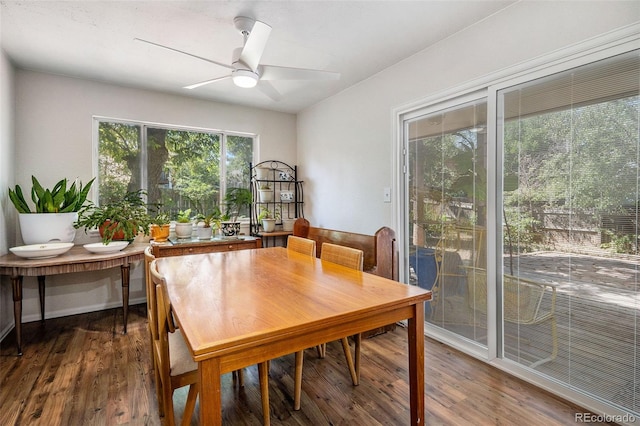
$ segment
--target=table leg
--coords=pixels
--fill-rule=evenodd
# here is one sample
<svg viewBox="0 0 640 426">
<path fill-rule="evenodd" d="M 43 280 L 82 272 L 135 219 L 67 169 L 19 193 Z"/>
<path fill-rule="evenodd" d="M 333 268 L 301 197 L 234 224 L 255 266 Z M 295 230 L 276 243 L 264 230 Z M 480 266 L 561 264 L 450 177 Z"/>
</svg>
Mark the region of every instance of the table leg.
<svg viewBox="0 0 640 426">
<path fill-rule="evenodd" d="M 44 324 L 45 318 L 45 276 L 38 276 L 37 278 L 38 282 L 39 296 L 40 300 L 41 318 L 41 322 L 43 322 Z"/>
<path fill-rule="evenodd" d="M 410 395 L 410 401 L 411 425 L 425 425 L 424 416 L 424 303 L 420 302 L 414 305 L 415 314 L 413 318 L 409 318 L 408 323 L 409 369 Z"/>
<path fill-rule="evenodd" d="M 22 300 L 23 276 L 11 276 L 12 285 L 12 289 L 14 306 L 14 317 L 16 338 L 18 354 L 20 357 L 22 354 L 22 326 L 21 322 L 22 308 Z"/>
<path fill-rule="evenodd" d="M 222 407 L 221 398 L 221 383 L 220 379 L 221 375 L 220 362 L 219 358 L 212 358 L 199 362 L 200 398 L 200 425 L 222 425 L 222 416 L 221 411 Z"/>
<path fill-rule="evenodd" d="M 129 301 L 129 290 L 130 270 L 130 266 L 127 262 L 121 266 L 122 295 L 123 301 L 123 321 L 124 327 L 123 331 L 125 335 L 127 332 L 128 313 Z"/>
</svg>

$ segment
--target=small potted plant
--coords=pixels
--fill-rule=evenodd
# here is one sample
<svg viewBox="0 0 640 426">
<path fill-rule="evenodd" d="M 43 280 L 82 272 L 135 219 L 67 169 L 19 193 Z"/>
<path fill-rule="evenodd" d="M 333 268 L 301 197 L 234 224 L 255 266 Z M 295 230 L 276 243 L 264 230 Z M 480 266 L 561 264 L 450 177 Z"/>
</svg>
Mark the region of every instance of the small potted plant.
<svg viewBox="0 0 640 426">
<path fill-rule="evenodd" d="M 179 210 L 177 217 L 177 222 L 175 228 L 176 238 L 182 239 L 191 238 L 193 230 L 193 225 L 191 217 L 191 209 L 187 209 L 183 211 Z"/>
<path fill-rule="evenodd" d="M 150 232 L 151 238 L 156 242 L 165 242 L 168 240 L 170 233 L 170 219 L 168 214 L 164 212 L 159 212 L 151 219 Z"/>
<path fill-rule="evenodd" d="M 99 229 L 102 241 L 105 245 L 114 240 L 125 240 L 132 241 L 138 234 L 149 235 L 149 231 L 151 220 L 143 196 L 146 193 L 142 190 L 127 192 L 122 199 L 115 202 L 99 206 L 91 203 L 83 207 L 78 213 L 78 219 L 74 225 L 75 228 L 85 227 L 85 233 L 87 229 Z"/>
<path fill-rule="evenodd" d="M 237 187 L 228 189 L 225 196 L 225 213 L 222 217 L 221 230 L 225 236 L 232 236 L 237 235 L 240 231 L 240 221 L 237 220 L 239 215 L 244 209 L 248 208 L 252 201 L 252 195 L 250 189 Z"/>
<path fill-rule="evenodd" d="M 196 230 L 197 235 L 199 240 L 208 240 L 212 238 L 214 231 L 218 229 L 221 215 L 220 211 L 217 207 L 214 212 L 208 215 L 200 214 L 196 216 L 197 223 Z"/>
<path fill-rule="evenodd" d="M 265 203 L 272 202 L 273 200 L 273 192 L 271 187 L 269 183 L 264 182 L 260 184 L 259 191 L 259 198 L 260 202 Z"/>
<path fill-rule="evenodd" d="M 273 212 L 266 207 L 262 207 L 258 218 L 262 223 L 263 228 L 264 232 L 273 232 L 275 229 L 276 221 L 281 217 L 278 211 Z"/>
<path fill-rule="evenodd" d="M 35 205 L 33 212 L 25 200 L 21 187 L 17 184 L 14 189 L 9 188 L 9 197 L 19 214 L 19 220 L 22 237 L 25 244 L 39 244 L 51 241 L 66 242 L 73 242 L 75 237 L 76 229 L 73 224 L 78 220 L 78 211 L 84 206 L 88 193 L 95 178 L 90 180 L 84 187 L 79 181 L 67 186 L 68 182 L 66 178 L 61 180 L 54 185 L 53 189 L 45 189 L 36 178 L 32 176 L 31 198 Z"/>
</svg>

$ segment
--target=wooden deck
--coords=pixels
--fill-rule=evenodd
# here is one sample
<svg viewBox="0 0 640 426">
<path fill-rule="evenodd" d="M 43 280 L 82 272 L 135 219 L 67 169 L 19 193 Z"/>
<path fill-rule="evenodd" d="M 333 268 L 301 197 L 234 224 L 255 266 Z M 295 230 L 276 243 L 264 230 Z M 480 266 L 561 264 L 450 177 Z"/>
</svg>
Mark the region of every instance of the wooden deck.
<svg viewBox="0 0 640 426">
<path fill-rule="evenodd" d="M 536 371 L 623 407 L 640 416 L 640 384 L 637 367 L 640 340 L 637 333 L 640 328 L 640 262 L 638 256 L 603 256 L 557 252 L 535 252 L 514 257 L 512 274 L 539 282 L 552 283 L 556 288 L 556 318 L 558 334 L 558 357 L 537 367 Z M 505 357 L 526 364 L 536 359 L 547 357 L 551 349 L 550 322 L 532 326 L 505 324 Z M 433 319 L 445 328 L 486 345 L 485 318 L 470 310 L 465 298 L 455 294 L 445 298 L 445 314 Z M 505 272 L 510 273 L 510 265 L 505 260 Z M 549 304 L 550 296 L 542 302 Z"/>
</svg>

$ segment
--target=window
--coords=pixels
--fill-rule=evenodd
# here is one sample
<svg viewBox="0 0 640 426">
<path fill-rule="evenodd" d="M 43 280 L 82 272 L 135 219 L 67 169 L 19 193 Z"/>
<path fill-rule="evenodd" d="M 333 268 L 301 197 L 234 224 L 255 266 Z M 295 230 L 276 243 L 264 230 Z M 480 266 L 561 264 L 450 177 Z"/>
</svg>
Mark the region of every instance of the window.
<svg viewBox="0 0 640 426">
<path fill-rule="evenodd" d="M 98 205 L 122 198 L 127 191 L 146 190 L 148 204 L 160 204 L 163 210 L 173 215 L 179 210 L 191 209 L 195 213 L 210 213 L 222 206 L 226 188 L 237 187 L 249 187 L 249 165 L 253 156 L 253 136 L 227 134 L 222 132 L 147 125 L 142 123 L 98 120 Z"/>
</svg>

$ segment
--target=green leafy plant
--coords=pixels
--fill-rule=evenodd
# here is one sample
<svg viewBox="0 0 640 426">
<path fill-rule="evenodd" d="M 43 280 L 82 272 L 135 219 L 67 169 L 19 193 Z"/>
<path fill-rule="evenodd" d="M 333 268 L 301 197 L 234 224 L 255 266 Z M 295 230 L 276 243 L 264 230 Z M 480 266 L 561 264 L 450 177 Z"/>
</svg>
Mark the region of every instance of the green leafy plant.
<svg viewBox="0 0 640 426">
<path fill-rule="evenodd" d="M 114 239 L 133 240 L 139 232 L 149 236 L 149 226 L 152 221 L 143 198 L 146 193 L 142 190 L 126 193 L 122 200 L 102 206 L 98 206 L 92 203 L 84 207 L 78 212 L 79 216 L 77 222 L 73 225 L 77 228 L 84 227 L 86 232 L 87 229 L 100 229 L 103 243 L 107 244 Z"/>
<path fill-rule="evenodd" d="M 216 225 L 216 229 L 218 226 L 218 222 L 220 221 L 221 215 L 220 209 L 216 207 L 216 208 L 211 214 L 207 215 L 202 214 L 202 213 L 197 215 L 196 218 L 199 222 L 203 222 L 204 227 L 207 228 L 211 227 L 212 225 Z"/>
<path fill-rule="evenodd" d="M 226 220 L 236 221 L 243 209 L 251 204 L 253 198 L 250 189 L 237 187 L 228 189 L 228 190 L 225 196 L 225 213 L 223 217 Z"/>
<path fill-rule="evenodd" d="M 270 210 L 266 207 L 263 206 L 258 216 L 258 220 L 269 219 L 276 219 L 276 220 L 280 219 L 280 212 L 276 210 L 275 213 Z"/>
<path fill-rule="evenodd" d="M 59 213 L 78 212 L 83 206 L 87 198 L 88 193 L 95 178 L 91 179 L 84 187 L 79 180 L 77 186 L 75 181 L 67 190 L 67 179 L 62 179 L 51 189 L 45 189 L 33 175 L 32 180 L 31 198 L 35 205 L 35 212 L 31 210 L 24 197 L 23 192 L 20 186 L 16 185 L 14 189 L 9 188 L 9 197 L 19 213 Z"/>
<path fill-rule="evenodd" d="M 165 225 L 170 224 L 170 219 L 169 215 L 165 212 L 157 212 L 155 216 L 151 217 L 150 222 L 151 220 L 151 224 L 159 225 Z"/>
<path fill-rule="evenodd" d="M 177 215 L 177 222 L 180 223 L 189 223 L 191 220 L 191 209 L 187 209 L 183 211 L 181 210 L 180 210 Z"/>
</svg>

